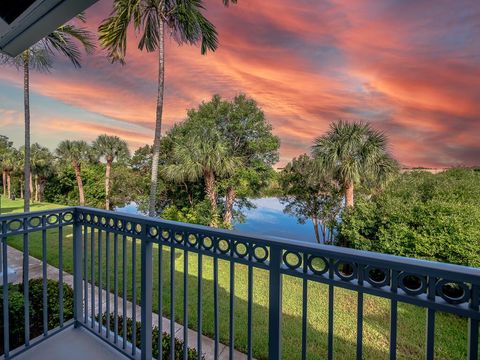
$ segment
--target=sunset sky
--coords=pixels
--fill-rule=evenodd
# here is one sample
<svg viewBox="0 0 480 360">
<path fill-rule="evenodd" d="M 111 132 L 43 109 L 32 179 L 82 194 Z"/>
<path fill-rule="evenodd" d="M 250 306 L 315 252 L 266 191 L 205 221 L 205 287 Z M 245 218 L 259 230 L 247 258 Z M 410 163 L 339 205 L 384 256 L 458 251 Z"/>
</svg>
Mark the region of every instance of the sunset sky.
<svg viewBox="0 0 480 360">
<path fill-rule="evenodd" d="M 199 48 L 179 45 L 169 38 L 166 48 L 166 86 L 165 131 L 184 118 L 186 110 L 217 93 L 227 98 L 243 92 L 258 101 L 282 142 L 279 167 L 301 153 L 309 152 L 314 139 L 326 131 L 330 122 L 341 119 L 368 121 L 389 135 L 392 154 L 405 166 L 439 167 L 457 165 L 480 165 L 480 1 L 476 0 L 274 0 L 239 0 L 238 5 L 224 8 L 219 0 L 208 0 L 206 15 L 217 26 L 220 42 L 218 51 L 202 57 Z M 126 65 L 110 64 L 101 50 L 92 56 L 84 56 L 82 69 L 76 70 L 65 60 L 59 57 L 51 74 L 31 73 L 32 139 L 53 148 L 64 138 L 92 140 L 101 133 L 117 135 L 127 140 L 132 150 L 152 142 L 155 113 L 157 66 L 157 53 L 140 53 L 136 48 L 138 42 L 131 33 Z M 2 67 L 0 71 L 0 134 L 7 135 L 19 146 L 23 138 L 23 74 L 14 68 Z M 112 0 L 102 0 L 88 10 L 86 26 L 94 31 L 111 10 Z"/>
</svg>

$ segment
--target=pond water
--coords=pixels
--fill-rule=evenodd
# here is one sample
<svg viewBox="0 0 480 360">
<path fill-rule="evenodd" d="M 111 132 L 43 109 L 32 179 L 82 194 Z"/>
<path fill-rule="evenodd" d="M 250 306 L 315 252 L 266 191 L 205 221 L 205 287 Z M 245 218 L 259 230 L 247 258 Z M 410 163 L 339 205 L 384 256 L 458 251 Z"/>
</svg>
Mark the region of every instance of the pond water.
<svg viewBox="0 0 480 360">
<path fill-rule="evenodd" d="M 234 224 L 234 230 L 249 232 L 259 235 L 266 235 L 274 237 L 294 239 L 309 242 L 316 242 L 312 223 L 310 220 L 303 224 L 299 224 L 296 218 L 283 212 L 284 207 L 278 198 L 270 197 L 249 200 L 257 207 L 247 210 L 243 210 L 245 217 L 245 223 Z M 123 207 L 115 209 L 116 211 L 134 214 L 139 214 L 137 204 L 132 202 Z"/>
</svg>

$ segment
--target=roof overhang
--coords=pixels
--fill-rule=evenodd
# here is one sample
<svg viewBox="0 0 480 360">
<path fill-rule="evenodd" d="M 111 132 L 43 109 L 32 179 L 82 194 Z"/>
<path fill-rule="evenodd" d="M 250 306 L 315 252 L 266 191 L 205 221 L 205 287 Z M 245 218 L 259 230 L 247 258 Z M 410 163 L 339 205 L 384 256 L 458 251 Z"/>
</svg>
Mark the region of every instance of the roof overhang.
<svg viewBox="0 0 480 360">
<path fill-rule="evenodd" d="M 98 0 L 0 0 L 0 51 L 12 56 L 16 56 L 86 9 Z"/>
</svg>

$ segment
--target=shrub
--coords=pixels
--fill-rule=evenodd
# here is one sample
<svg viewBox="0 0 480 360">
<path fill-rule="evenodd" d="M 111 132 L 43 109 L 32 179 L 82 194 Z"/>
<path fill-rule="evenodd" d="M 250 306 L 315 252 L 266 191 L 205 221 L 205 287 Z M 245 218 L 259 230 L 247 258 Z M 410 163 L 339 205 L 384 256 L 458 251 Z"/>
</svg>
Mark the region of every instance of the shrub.
<svg viewBox="0 0 480 360">
<path fill-rule="evenodd" d="M 480 172 L 467 169 L 455 169 L 435 175 L 424 172 L 416 172 L 403 174 L 388 186 L 386 190 L 370 199 L 358 198 L 355 207 L 344 212 L 339 229 L 339 238 L 351 247 L 360 249 L 472 266 L 480 266 L 480 207 Z"/>
<path fill-rule="evenodd" d="M 159 335 L 160 333 L 158 327 L 154 326 L 152 330 L 152 354 L 153 358 L 158 358 L 159 350 Z M 162 335 L 162 358 L 169 359 L 171 354 L 170 341 L 170 335 L 164 332 Z M 184 342 L 176 338 L 175 339 L 175 359 L 179 360 L 183 359 L 184 349 Z M 127 341 L 132 342 L 133 328 L 133 321 L 131 318 L 127 318 L 126 322 L 127 330 Z M 136 346 L 140 348 L 141 346 L 141 323 L 136 321 Z M 123 336 L 124 317 L 120 315 L 118 317 L 118 330 L 119 336 Z M 199 358 L 196 349 L 189 348 L 188 351 L 187 358 L 193 360 Z M 110 330 L 114 331 L 114 315 L 113 312 L 110 316 Z M 105 312 L 102 316 L 102 324 L 107 327 L 107 315 Z M 203 354 L 201 359 L 204 359 Z M 98 315 L 97 320 L 98 322 Z"/>
<path fill-rule="evenodd" d="M 9 285 L 9 327 L 10 349 L 13 349 L 24 344 L 25 340 L 24 334 L 25 330 L 23 284 L 17 284 L 13 285 Z M 30 279 L 29 284 L 30 338 L 33 339 L 43 333 L 43 279 Z M 59 308 L 60 310 L 59 293 L 60 287 L 58 282 L 53 280 L 47 280 L 47 299 L 48 329 L 57 328 L 60 324 Z M 64 322 L 73 318 L 73 290 L 69 285 L 64 283 L 63 286 L 63 294 L 64 304 L 63 308 L 64 316 Z M 0 313 L 3 314 L 3 287 L 0 287 Z M 0 337 L 3 340 L 3 315 L 0 315 Z M 0 354 L 3 354 L 3 341 L 0 341 Z"/>
</svg>

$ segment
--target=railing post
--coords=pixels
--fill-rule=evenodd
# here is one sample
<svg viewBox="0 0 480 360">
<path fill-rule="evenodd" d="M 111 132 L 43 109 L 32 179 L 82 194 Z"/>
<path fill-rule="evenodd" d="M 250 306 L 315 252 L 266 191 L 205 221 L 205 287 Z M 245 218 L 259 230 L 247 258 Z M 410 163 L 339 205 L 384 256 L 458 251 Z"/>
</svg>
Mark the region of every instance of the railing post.
<svg viewBox="0 0 480 360">
<path fill-rule="evenodd" d="M 82 259 L 83 255 L 82 248 L 82 226 L 78 219 L 78 215 L 76 211 L 75 211 L 73 216 L 74 220 L 73 227 L 73 248 L 74 274 L 74 282 L 73 286 L 74 296 L 74 326 L 78 328 L 83 317 L 83 288 L 82 284 L 83 280 L 82 269 Z"/>
<path fill-rule="evenodd" d="M 141 254 L 141 360 L 152 359 L 152 279 L 153 275 L 152 268 L 152 252 L 153 244 L 147 237 L 147 225 L 142 223 Z M 161 313 L 159 319 L 161 322 Z"/>
<path fill-rule="evenodd" d="M 281 360 L 281 326 L 282 304 L 282 276 L 280 270 L 282 259 L 282 249 L 274 246 L 270 246 L 269 277 L 269 360 Z"/>
</svg>

